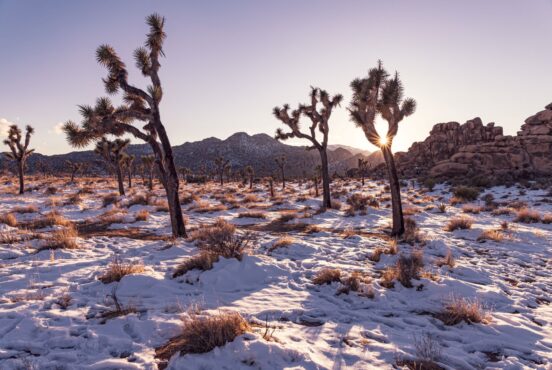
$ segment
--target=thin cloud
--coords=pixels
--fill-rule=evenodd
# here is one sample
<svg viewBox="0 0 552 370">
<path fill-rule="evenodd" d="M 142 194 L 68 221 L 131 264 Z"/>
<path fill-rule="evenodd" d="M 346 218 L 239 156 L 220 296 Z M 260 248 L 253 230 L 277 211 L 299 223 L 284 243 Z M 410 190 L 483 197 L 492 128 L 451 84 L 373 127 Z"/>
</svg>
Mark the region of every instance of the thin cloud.
<svg viewBox="0 0 552 370">
<path fill-rule="evenodd" d="M 9 128 L 9 126 L 13 124 L 12 122 L 4 118 L 0 118 L 0 137 L 7 137 Z"/>
<path fill-rule="evenodd" d="M 63 134 L 63 127 L 64 123 L 63 122 L 59 122 L 61 123 L 56 124 L 53 129 L 53 132 L 59 135 Z"/>
</svg>

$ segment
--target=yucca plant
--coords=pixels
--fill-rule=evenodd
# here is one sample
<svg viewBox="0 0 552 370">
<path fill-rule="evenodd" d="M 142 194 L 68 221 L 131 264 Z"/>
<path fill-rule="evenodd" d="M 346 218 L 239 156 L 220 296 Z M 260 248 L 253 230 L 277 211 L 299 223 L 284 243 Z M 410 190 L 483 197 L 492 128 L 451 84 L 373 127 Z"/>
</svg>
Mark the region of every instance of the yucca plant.
<svg viewBox="0 0 552 370">
<path fill-rule="evenodd" d="M 74 162 L 66 159 L 65 163 L 70 172 L 70 182 L 73 183 L 75 182 L 75 177 L 79 172 L 82 173 L 87 168 L 87 164 L 84 162 Z"/>
<path fill-rule="evenodd" d="M 254 174 L 254 170 L 252 166 L 249 165 L 245 167 L 244 171 L 249 180 L 249 189 L 252 189 L 253 185 Z"/>
<path fill-rule="evenodd" d="M 330 179 L 328 168 L 328 163 L 327 150 L 329 130 L 329 122 L 333 109 L 340 104 L 343 98 L 339 93 L 331 98 L 327 91 L 312 87 L 310 95 L 310 104 L 301 104 L 294 110 L 290 113 L 288 103 L 281 107 L 275 107 L 272 112 L 276 118 L 289 127 L 290 131 L 286 132 L 279 128 L 276 132 L 276 139 L 281 140 L 286 140 L 290 138 L 300 138 L 309 140 L 312 145 L 306 149 L 315 149 L 319 151 L 321 162 L 321 170 L 323 189 L 323 208 L 331 208 Z M 301 131 L 300 122 L 301 116 L 307 116 L 311 122 L 308 132 Z M 321 140 L 316 137 L 318 131 L 322 136 Z"/>
<path fill-rule="evenodd" d="M 145 155 L 141 156 L 141 162 L 143 171 L 148 177 L 148 186 L 149 190 L 153 190 L 153 181 L 155 165 L 155 156 L 153 155 Z"/>
<path fill-rule="evenodd" d="M 116 173 L 118 183 L 119 195 L 125 195 L 123 179 L 123 167 L 127 157 L 126 149 L 130 143 L 130 140 L 117 139 L 113 141 L 110 141 L 104 138 L 97 142 L 94 151 L 96 154 L 100 155 L 110 170 Z"/>
<path fill-rule="evenodd" d="M 134 167 L 135 155 L 132 155 L 128 154 L 122 158 L 122 166 L 126 172 L 128 181 L 128 186 L 130 190 L 132 187 L 132 177 L 134 173 Z"/>
<path fill-rule="evenodd" d="M 287 161 L 285 154 L 283 154 L 276 157 L 275 158 L 275 162 L 280 170 L 282 185 L 282 189 L 285 189 L 286 182 L 285 175 L 285 168 Z"/>
<path fill-rule="evenodd" d="M 7 139 L 4 140 L 4 144 L 9 146 L 10 152 L 4 153 L 7 158 L 16 162 L 19 179 L 19 194 L 24 194 L 24 173 L 26 166 L 26 162 L 28 158 L 34 151 L 34 149 L 28 149 L 30 142 L 31 135 L 35 132 L 31 126 L 27 125 L 24 140 L 23 138 L 21 129 L 15 124 L 9 127 Z"/>
<path fill-rule="evenodd" d="M 398 130 L 399 123 L 406 117 L 414 113 L 416 106 L 415 100 L 410 98 L 404 98 L 402 83 L 397 72 L 392 78 L 384 69 L 380 60 L 377 67 L 370 69 L 367 77 L 354 79 L 351 83 L 353 94 L 349 109 L 350 117 L 355 124 L 362 129 L 369 142 L 380 148 L 383 154 L 387 169 L 391 191 L 393 222 L 392 235 L 402 235 L 405 229 L 398 176 L 391 147 Z M 375 127 L 375 120 L 378 113 L 388 124 L 387 134 L 381 138 Z"/>
<path fill-rule="evenodd" d="M 173 236 L 179 237 L 186 236 L 185 226 L 179 199 L 179 178 L 174 162 L 173 152 L 167 132 L 161 120 L 160 104 L 164 94 L 158 72 L 161 65 L 159 59 L 164 56 L 163 45 L 166 35 L 164 31 L 165 18 L 157 14 L 152 14 L 146 18 L 150 29 L 147 35 L 145 45 L 135 50 L 134 55 L 136 65 L 143 75 L 150 80 L 151 84 L 145 90 L 129 83 L 127 68 L 114 49 L 108 45 L 101 45 L 96 52 L 96 56 L 99 63 L 108 69 L 108 77 L 103 79 L 107 93 L 112 94 L 122 91 L 124 104 L 115 107 L 108 97 L 98 98 L 94 107 L 85 105 L 80 106 L 80 112 L 83 118 L 80 125 L 69 120 L 64 126 L 64 130 L 67 135 L 69 143 L 76 147 L 83 147 L 109 134 L 117 136 L 129 134 L 149 144 L 155 156 L 161 181 L 166 191 Z M 137 121 L 145 123 L 141 130 L 132 124 Z"/>
<path fill-rule="evenodd" d="M 368 172 L 371 167 L 371 165 L 368 161 L 367 159 L 358 158 L 358 170 L 361 177 L 361 183 L 364 187 L 365 183 L 365 178 Z"/>
</svg>

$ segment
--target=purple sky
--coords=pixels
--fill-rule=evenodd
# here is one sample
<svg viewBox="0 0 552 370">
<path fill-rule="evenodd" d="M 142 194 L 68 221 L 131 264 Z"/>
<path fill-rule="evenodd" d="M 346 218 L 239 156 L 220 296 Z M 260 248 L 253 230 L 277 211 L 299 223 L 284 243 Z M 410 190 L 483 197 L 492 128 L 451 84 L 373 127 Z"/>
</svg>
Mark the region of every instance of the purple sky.
<svg viewBox="0 0 552 370">
<path fill-rule="evenodd" d="M 278 125 L 270 113 L 273 106 L 288 102 L 293 106 L 306 101 L 310 85 L 318 86 L 332 93 L 343 93 L 347 104 L 350 96 L 349 82 L 362 75 L 381 58 L 390 71 L 398 70 L 403 78 L 406 95 L 418 100 L 418 112 L 403 121 L 394 144 L 394 151 L 407 149 L 412 142 L 424 139 L 434 123 L 452 121 L 463 122 L 476 116 L 503 126 L 507 134 L 515 134 L 525 118 L 552 102 L 552 49 L 550 45 L 552 4 L 551 0 L 515 1 L 359 1 L 292 0 L 276 1 L 100 1 L 0 0 L 0 131 L 9 122 L 34 125 L 37 131 L 33 144 L 37 151 L 50 154 L 72 150 L 56 127 L 67 119 L 79 120 L 76 104 L 92 104 L 97 97 L 105 94 L 101 80 L 106 71 L 95 62 L 95 48 L 104 42 L 113 45 L 129 66 L 131 81 L 143 87 L 146 82 L 133 66 L 132 51 L 143 42 L 147 28 L 143 18 L 155 11 L 167 17 L 166 57 L 162 62 L 161 76 L 165 91 L 161 115 L 175 145 L 212 136 L 224 138 L 237 131 L 273 134 Z M 331 122 L 330 141 L 373 150 L 363 135 L 348 119 L 345 105 L 335 113 Z"/>
</svg>

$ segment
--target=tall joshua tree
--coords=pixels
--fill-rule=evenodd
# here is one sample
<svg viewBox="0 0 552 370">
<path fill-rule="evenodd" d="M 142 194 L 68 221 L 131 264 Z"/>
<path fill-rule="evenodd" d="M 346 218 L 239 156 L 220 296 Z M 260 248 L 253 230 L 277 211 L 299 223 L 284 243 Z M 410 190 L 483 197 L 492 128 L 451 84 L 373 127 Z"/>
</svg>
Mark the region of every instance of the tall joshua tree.
<svg viewBox="0 0 552 370">
<path fill-rule="evenodd" d="M 86 167 L 86 163 L 82 162 L 74 162 L 66 159 L 65 163 L 68 168 L 69 168 L 71 175 L 70 182 L 73 183 L 75 179 L 75 177 L 78 172 L 82 172 L 85 168 Z"/>
<path fill-rule="evenodd" d="M 174 161 L 173 153 L 168 135 L 161 119 L 160 106 L 163 95 L 163 91 L 158 72 L 161 65 L 159 59 L 164 56 L 163 45 L 166 35 L 164 31 L 165 18 L 157 14 L 153 14 L 147 17 L 147 23 L 150 29 L 144 46 L 138 48 L 134 53 L 136 65 L 143 75 L 150 80 L 151 84 L 144 90 L 129 83 L 127 68 L 114 49 L 108 45 L 102 45 L 96 50 L 97 61 L 108 69 L 108 77 L 103 80 L 107 93 L 112 94 L 122 91 L 124 104 L 118 107 L 114 107 L 109 99 L 104 97 L 98 99 L 94 107 L 84 105 L 80 107 L 80 112 L 83 117 L 81 125 L 69 121 L 64 126 L 64 130 L 71 145 L 81 147 L 98 140 L 107 134 L 118 136 L 129 134 L 149 144 L 153 150 L 162 183 L 166 191 L 173 236 L 186 236 L 185 226 L 178 194 L 179 186 L 179 180 Z M 132 124 L 137 120 L 145 125 L 140 129 Z"/>
<path fill-rule="evenodd" d="M 117 139 L 113 141 L 110 141 L 103 137 L 101 140 L 97 142 L 94 151 L 102 157 L 110 169 L 116 173 L 120 195 L 125 195 L 123 179 L 123 168 L 127 159 L 128 155 L 125 151 L 130 143 L 130 140 Z"/>
<path fill-rule="evenodd" d="M 367 159 L 358 158 L 358 170 L 361 177 L 361 182 L 363 187 L 365 184 L 365 178 L 371 165 L 368 161 Z"/>
<path fill-rule="evenodd" d="M 219 179 L 220 185 L 223 186 L 224 182 L 224 174 L 229 172 L 230 166 L 230 160 L 227 160 L 221 156 L 219 156 L 214 159 L 214 162 Z"/>
<path fill-rule="evenodd" d="M 252 166 L 249 165 L 245 167 L 244 171 L 249 180 L 249 189 L 252 189 L 253 186 L 254 170 Z"/>
<path fill-rule="evenodd" d="M 28 149 L 30 142 L 31 135 L 34 133 L 34 129 L 28 125 L 26 127 L 25 139 L 23 140 L 21 129 L 16 125 L 11 125 L 9 128 L 7 139 L 4 140 L 4 144 L 9 146 L 10 152 L 5 153 L 6 157 L 16 162 L 19 179 L 19 194 L 24 194 L 24 173 L 26 166 L 26 162 L 28 158 L 34 151 L 34 149 Z"/>
<path fill-rule="evenodd" d="M 329 128 L 329 120 L 333 110 L 337 106 L 339 106 L 343 98 L 339 93 L 331 98 L 328 92 L 319 88 L 311 88 L 310 98 L 311 98 L 310 104 L 306 105 L 300 104 L 297 109 L 289 113 L 289 105 L 285 104 L 282 108 L 278 107 L 273 108 L 273 113 L 277 119 L 289 127 L 290 131 L 286 132 L 279 128 L 276 132 L 276 139 L 281 140 L 286 140 L 290 138 L 301 138 L 309 140 L 312 145 L 307 149 L 315 149 L 319 152 L 321 161 L 323 190 L 323 208 L 331 208 L 330 179 L 328 169 L 328 162 L 327 151 Z M 308 117 L 311 122 L 308 133 L 300 131 L 300 119 L 302 115 Z M 316 137 L 317 130 L 322 136 L 322 141 Z"/>
<path fill-rule="evenodd" d="M 148 186 L 149 190 L 153 190 L 153 177 L 155 165 L 155 156 L 153 155 L 143 155 L 141 158 L 142 164 L 145 172 L 147 173 L 148 177 Z"/>
<path fill-rule="evenodd" d="M 391 147 L 398 130 L 399 123 L 406 117 L 414 113 L 416 106 L 415 100 L 410 98 L 404 98 L 402 83 L 397 72 L 393 77 L 390 77 L 383 67 L 380 60 L 377 67 L 370 69 L 367 77 L 354 79 L 351 83 L 353 95 L 349 110 L 352 121 L 362 129 L 369 142 L 381 149 L 386 164 L 391 190 L 393 222 L 392 235 L 400 235 L 404 233 L 404 222 L 398 176 Z M 381 137 L 375 128 L 374 122 L 378 113 L 388 124 L 388 129 L 385 136 Z"/>
<path fill-rule="evenodd" d="M 285 179 L 285 168 L 287 161 L 285 154 L 283 154 L 281 155 L 276 157 L 275 160 L 275 161 L 277 165 L 280 170 L 281 177 L 282 183 L 282 189 L 285 189 L 286 180 Z"/>
</svg>

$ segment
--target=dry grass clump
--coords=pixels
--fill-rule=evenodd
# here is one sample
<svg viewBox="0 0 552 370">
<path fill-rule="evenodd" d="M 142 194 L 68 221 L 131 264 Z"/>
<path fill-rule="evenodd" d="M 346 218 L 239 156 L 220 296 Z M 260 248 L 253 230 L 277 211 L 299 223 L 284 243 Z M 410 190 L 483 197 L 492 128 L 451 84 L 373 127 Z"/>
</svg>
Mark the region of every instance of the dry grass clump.
<svg viewBox="0 0 552 370">
<path fill-rule="evenodd" d="M 356 235 L 356 231 L 351 227 L 347 227 L 341 234 L 344 239 L 347 239 Z"/>
<path fill-rule="evenodd" d="M 497 242 L 502 242 L 500 241 L 504 240 L 504 235 L 502 231 L 501 230 L 493 229 L 489 229 L 485 230 L 478 236 L 477 241 L 481 241 L 490 240 Z"/>
<path fill-rule="evenodd" d="M 205 213 L 218 212 L 223 211 L 228 209 L 224 204 L 212 205 L 209 202 L 200 200 L 201 201 L 196 202 L 193 206 L 188 209 L 192 211 L 199 213 Z"/>
<path fill-rule="evenodd" d="M 261 200 L 257 195 L 253 194 L 248 194 L 243 198 L 243 202 L 248 203 L 256 203 L 261 201 Z"/>
<path fill-rule="evenodd" d="M 109 193 L 111 194 L 104 195 L 102 198 L 102 207 L 106 207 L 112 204 L 116 204 L 118 202 L 119 198 L 119 196 L 115 193 Z"/>
<path fill-rule="evenodd" d="M 223 346 L 227 343 L 233 341 L 236 337 L 252 330 L 247 321 L 237 312 L 222 312 L 218 314 L 210 316 L 205 316 L 191 315 L 189 319 L 183 321 L 182 334 L 173 338 L 166 344 L 155 349 L 155 357 L 163 361 L 165 364 L 160 364 L 162 369 L 166 366 L 166 362 L 176 353 L 183 355 L 190 353 L 204 353 L 209 352 L 215 348 Z"/>
<path fill-rule="evenodd" d="M 135 262 L 123 263 L 117 256 L 108 266 L 106 271 L 101 275 L 97 278 L 105 284 L 121 280 L 121 278 L 127 275 L 141 273 L 145 271 L 144 265 L 141 263 L 137 263 Z"/>
<path fill-rule="evenodd" d="M 469 217 L 465 216 L 458 216 L 460 217 L 455 217 L 450 220 L 447 224 L 445 228 L 445 231 L 447 231 L 451 232 L 455 230 L 462 229 L 470 229 L 473 224 L 473 220 Z"/>
<path fill-rule="evenodd" d="M 528 223 L 537 223 L 541 221 L 541 216 L 539 212 L 527 208 L 523 208 L 518 211 L 517 210 L 516 216 L 513 222 Z"/>
<path fill-rule="evenodd" d="M 511 201 L 508 203 L 508 207 L 509 207 L 516 210 L 520 210 L 528 207 L 527 203 L 523 201 L 515 200 L 517 201 Z"/>
<path fill-rule="evenodd" d="M 381 256 L 384 252 L 384 249 L 380 247 L 376 247 L 373 251 L 371 255 L 368 257 L 370 261 L 376 262 L 376 263 L 380 261 L 381 257 Z"/>
<path fill-rule="evenodd" d="M 5 214 L 0 214 L 0 223 L 6 224 L 7 225 L 11 227 L 16 227 L 17 225 L 17 220 L 14 214 L 12 213 L 3 213 Z"/>
<path fill-rule="evenodd" d="M 438 204 L 437 208 L 439 211 L 439 213 L 446 213 L 447 206 L 446 203 L 439 203 L 439 206 Z"/>
<path fill-rule="evenodd" d="M 440 258 L 435 261 L 435 264 L 439 267 L 446 266 L 444 265 L 451 267 L 449 268 L 454 268 L 456 262 L 453 255 L 451 250 L 448 250 L 448 251 L 445 257 L 444 258 Z"/>
<path fill-rule="evenodd" d="M 408 255 L 400 255 L 396 265 L 397 275 L 397 279 L 404 287 L 411 288 L 412 286 L 411 279 L 419 279 L 420 272 L 424 265 L 423 258 L 423 253 L 421 250 L 417 250 Z"/>
<path fill-rule="evenodd" d="M 57 193 L 57 187 L 52 186 L 48 186 L 50 187 L 47 187 L 44 193 L 47 195 L 53 195 Z"/>
<path fill-rule="evenodd" d="M 78 249 L 79 247 L 77 241 L 78 233 L 76 229 L 73 225 L 67 227 L 59 230 L 54 231 L 46 240 L 45 244 L 39 248 L 39 251 L 47 249 Z"/>
<path fill-rule="evenodd" d="M 206 251 L 202 251 L 195 255 L 188 258 L 176 267 L 173 273 L 172 277 L 174 278 L 185 274 L 189 271 L 196 269 L 203 271 L 206 271 L 212 269 L 214 263 L 218 261 L 218 256 L 212 253 Z"/>
<path fill-rule="evenodd" d="M 65 203 L 67 204 L 76 205 L 82 203 L 82 198 L 80 194 L 79 193 L 75 193 L 69 196 L 68 197 Z"/>
<path fill-rule="evenodd" d="M 547 224 L 551 224 L 552 222 L 552 213 L 547 213 L 542 216 L 542 223 Z"/>
<path fill-rule="evenodd" d="M 341 275 L 341 271 L 340 269 L 328 268 L 324 268 L 317 272 L 317 273 L 313 279 L 312 280 L 313 283 L 317 285 L 330 284 L 330 283 L 340 281 Z"/>
<path fill-rule="evenodd" d="M 118 223 L 124 223 L 125 216 L 128 210 L 124 209 L 114 208 L 112 209 L 107 211 L 100 215 L 99 215 L 98 219 L 103 223 L 109 224 Z"/>
<path fill-rule="evenodd" d="M 379 202 L 371 195 L 366 195 L 359 193 L 355 193 L 350 196 L 346 199 L 347 204 L 351 207 L 353 211 L 365 211 L 368 206 L 375 208 L 379 208 Z"/>
<path fill-rule="evenodd" d="M 292 237 L 288 236 L 283 236 L 278 239 L 272 244 L 268 250 L 269 254 L 270 253 L 279 248 L 286 247 L 287 247 L 295 242 L 295 241 Z"/>
<path fill-rule="evenodd" d="M 255 218 L 264 219 L 267 217 L 265 212 L 259 211 L 250 211 L 248 212 L 239 213 L 238 215 L 238 218 Z"/>
<path fill-rule="evenodd" d="M 441 358 L 442 349 L 441 345 L 433 334 L 429 333 L 425 333 L 420 337 L 414 335 L 414 346 L 416 353 L 416 358 L 412 359 L 399 357 L 396 362 L 396 365 L 402 368 L 406 368 L 410 370 L 445 370 L 435 362 Z"/>
<path fill-rule="evenodd" d="M 149 212 L 145 209 L 142 209 L 137 212 L 136 213 L 135 217 L 136 221 L 145 221 L 147 220 L 149 216 Z"/>
<path fill-rule="evenodd" d="M 34 213 L 38 212 L 38 207 L 35 205 L 29 205 L 25 206 L 17 206 L 11 209 L 11 213 L 19 213 L 21 214 Z"/>
<path fill-rule="evenodd" d="M 455 325 L 463 321 L 469 324 L 474 323 L 489 323 L 492 319 L 489 313 L 485 311 L 481 303 L 477 300 L 471 300 L 467 298 L 459 298 L 453 296 L 446 304 L 444 310 L 435 316 L 442 321 L 446 325 Z"/>
<path fill-rule="evenodd" d="M 359 272 L 355 271 L 348 276 L 340 280 L 341 284 L 337 292 L 337 295 L 342 294 L 348 294 L 352 291 L 361 293 L 359 295 L 365 296 L 369 298 L 373 298 L 374 294 L 373 290 L 370 284 L 372 280 L 368 277 L 363 275 Z"/>
<path fill-rule="evenodd" d="M 408 217 L 404 219 L 405 232 L 402 237 L 404 242 L 412 245 L 416 244 L 424 244 L 425 240 L 424 235 L 420 232 L 416 222 L 414 219 Z"/>
<path fill-rule="evenodd" d="M 30 228 L 35 229 L 39 229 L 56 225 L 63 226 L 69 226 L 73 224 L 59 213 L 55 210 L 45 214 L 43 217 L 32 221 L 29 225 Z"/>
<path fill-rule="evenodd" d="M 482 211 L 482 207 L 477 205 L 471 204 L 467 204 L 462 207 L 462 212 L 465 213 L 478 214 Z"/>
<path fill-rule="evenodd" d="M 137 194 L 130 198 L 128 202 L 128 207 L 132 207 L 134 205 L 142 205 L 144 206 L 149 204 L 149 202 L 148 197 L 144 194 L 140 193 L 142 194 Z"/>
<path fill-rule="evenodd" d="M 495 216 L 506 215 L 510 215 L 512 212 L 513 211 L 509 208 L 504 207 L 500 207 L 491 211 L 491 215 Z"/>
</svg>

